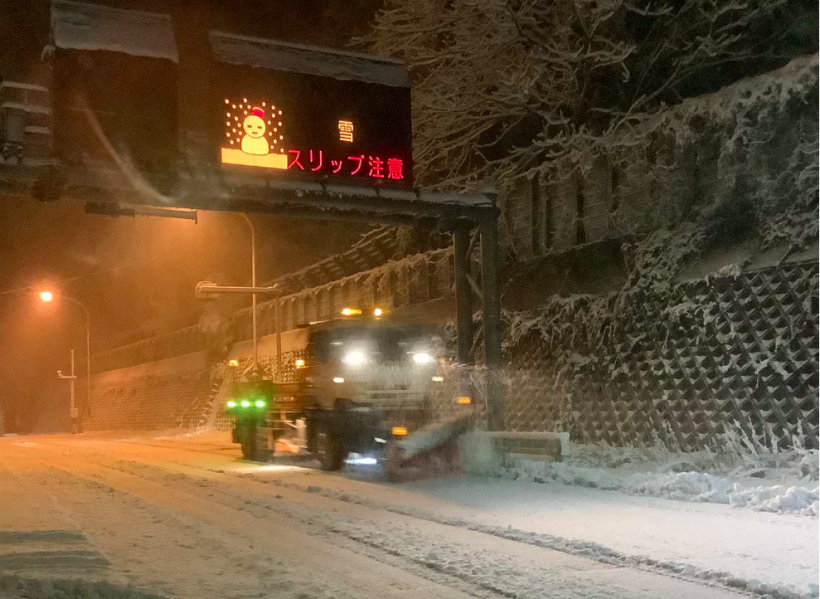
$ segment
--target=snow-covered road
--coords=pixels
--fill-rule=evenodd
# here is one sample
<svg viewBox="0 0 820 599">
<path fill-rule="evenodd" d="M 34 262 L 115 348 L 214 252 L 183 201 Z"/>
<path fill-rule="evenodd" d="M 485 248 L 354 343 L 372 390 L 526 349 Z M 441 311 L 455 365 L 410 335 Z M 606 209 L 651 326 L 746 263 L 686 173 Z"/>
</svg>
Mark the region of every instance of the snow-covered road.
<svg viewBox="0 0 820 599">
<path fill-rule="evenodd" d="M 711 504 L 693 504 L 555 484 L 543 485 L 464 476 L 389 486 L 364 469 L 334 475 L 290 465 L 266 465 L 243 462 L 225 434 L 210 434 L 181 439 L 96 435 L 0 438 L 0 551 L 0 566 L 26 578 L 52 577 L 103 580 L 170 597 L 385 598 L 398 597 L 724 598 L 741 596 L 734 588 L 754 579 L 781 591 L 790 584 L 804 597 L 818 578 L 818 530 L 816 518 L 768 514 Z M 704 571 L 724 571 L 736 576 L 711 585 L 704 583 Z"/>
</svg>

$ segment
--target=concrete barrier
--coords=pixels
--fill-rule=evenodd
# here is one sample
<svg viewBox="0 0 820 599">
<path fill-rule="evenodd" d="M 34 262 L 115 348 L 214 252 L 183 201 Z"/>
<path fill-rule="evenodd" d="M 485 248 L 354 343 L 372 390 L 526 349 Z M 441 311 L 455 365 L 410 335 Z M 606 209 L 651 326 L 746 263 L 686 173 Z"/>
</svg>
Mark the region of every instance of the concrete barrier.
<svg viewBox="0 0 820 599">
<path fill-rule="evenodd" d="M 569 451 L 569 433 L 539 432 L 497 432 L 473 431 L 462 436 L 459 440 L 459 450 L 464 470 L 468 472 L 482 473 L 494 468 L 507 466 L 518 460 L 560 461 Z"/>
</svg>

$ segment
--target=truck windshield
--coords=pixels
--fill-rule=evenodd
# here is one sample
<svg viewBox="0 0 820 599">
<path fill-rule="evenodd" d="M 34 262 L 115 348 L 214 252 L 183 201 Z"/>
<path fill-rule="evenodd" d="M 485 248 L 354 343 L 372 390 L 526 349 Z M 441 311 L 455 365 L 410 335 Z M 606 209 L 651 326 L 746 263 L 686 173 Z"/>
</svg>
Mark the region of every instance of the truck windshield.
<svg viewBox="0 0 820 599">
<path fill-rule="evenodd" d="M 438 343 L 436 338 L 417 327 L 395 328 L 349 327 L 332 330 L 314 332 L 311 337 L 311 343 L 315 359 L 322 363 L 337 362 L 348 362 L 352 360 L 380 363 L 410 361 L 415 353 L 423 352 L 433 354 Z"/>
</svg>

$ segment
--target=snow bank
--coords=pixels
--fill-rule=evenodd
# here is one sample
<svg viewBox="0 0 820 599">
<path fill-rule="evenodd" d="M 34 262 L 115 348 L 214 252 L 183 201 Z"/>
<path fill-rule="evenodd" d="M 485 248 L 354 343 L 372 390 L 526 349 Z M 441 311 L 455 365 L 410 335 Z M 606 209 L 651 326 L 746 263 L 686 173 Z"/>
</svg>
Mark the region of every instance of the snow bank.
<svg viewBox="0 0 820 599">
<path fill-rule="evenodd" d="M 820 487 L 807 476 L 788 484 L 780 484 L 749 486 L 749 482 L 687 469 L 691 464 L 684 459 L 664 464 L 653 470 L 638 472 L 619 471 L 610 469 L 580 466 L 568 463 L 534 461 L 522 459 L 502 465 L 491 465 L 482 469 L 471 462 L 471 471 L 479 474 L 544 483 L 559 483 L 608 490 L 615 490 L 631 494 L 661 497 L 680 501 L 717 503 L 767 512 L 797 514 L 816 517 L 820 512 Z"/>
<path fill-rule="evenodd" d="M 811 489 L 795 486 L 787 487 L 780 485 L 766 487 L 762 486 L 746 489 L 742 489 L 735 483 L 734 492 L 728 494 L 729 503 L 734 506 L 747 507 L 761 511 L 782 513 L 787 512 L 798 512 L 804 515 L 817 516 L 820 511 L 818 488 Z"/>
</svg>

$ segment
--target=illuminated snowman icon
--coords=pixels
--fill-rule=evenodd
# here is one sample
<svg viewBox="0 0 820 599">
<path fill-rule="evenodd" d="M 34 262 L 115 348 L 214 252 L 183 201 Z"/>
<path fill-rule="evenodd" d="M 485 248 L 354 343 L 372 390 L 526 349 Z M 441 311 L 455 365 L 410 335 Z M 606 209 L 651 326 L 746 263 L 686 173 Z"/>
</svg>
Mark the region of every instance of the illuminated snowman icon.
<svg viewBox="0 0 820 599">
<path fill-rule="evenodd" d="M 243 129 L 245 133 L 242 138 L 241 143 L 241 150 L 245 153 L 255 155 L 267 155 L 270 151 L 270 147 L 265 135 L 266 129 L 265 114 L 262 108 L 255 107 L 247 117 L 243 120 Z"/>
</svg>

